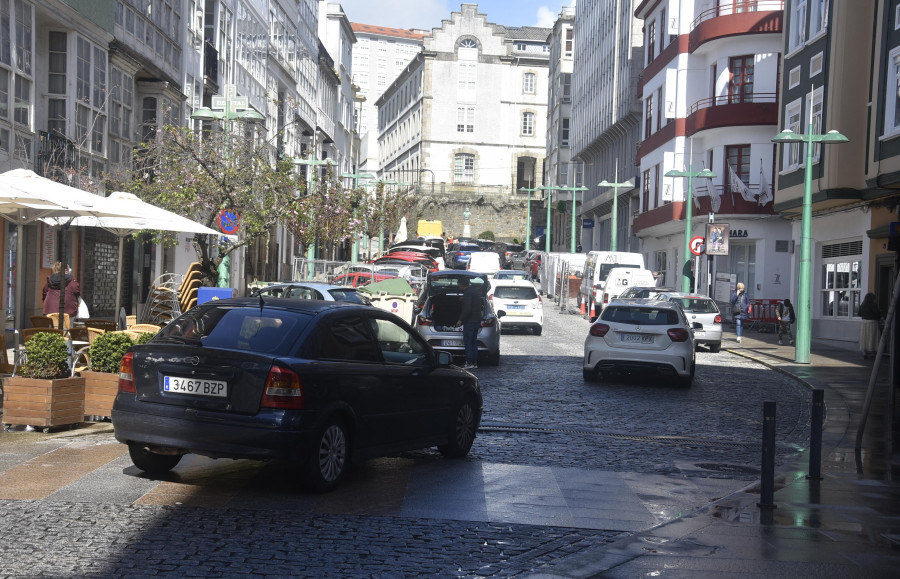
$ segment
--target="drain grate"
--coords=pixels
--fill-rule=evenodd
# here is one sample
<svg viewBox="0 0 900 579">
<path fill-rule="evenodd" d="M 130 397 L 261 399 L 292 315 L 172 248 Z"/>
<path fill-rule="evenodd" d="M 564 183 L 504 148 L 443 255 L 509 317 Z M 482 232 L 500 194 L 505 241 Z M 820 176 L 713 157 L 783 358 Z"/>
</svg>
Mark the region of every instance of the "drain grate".
<svg viewBox="0 0 900 579">
<path fill-rule="evenodd" d="M 747 443 L 721 440 L 693 438 L 681 436 L 663 435 L 651 436 L 587 429 L 538 427 L 507 425 L 482 424 L 479 431 L 484 433 L 499 432 L 546 434 L 571 434 L 585 436 L 598 436 L 623 440 L 628 440 L 678 446 L 696 446 L 720 448 L 730 448 L 749 449 L 758 447 L 760 442 Z"/>
</svg>

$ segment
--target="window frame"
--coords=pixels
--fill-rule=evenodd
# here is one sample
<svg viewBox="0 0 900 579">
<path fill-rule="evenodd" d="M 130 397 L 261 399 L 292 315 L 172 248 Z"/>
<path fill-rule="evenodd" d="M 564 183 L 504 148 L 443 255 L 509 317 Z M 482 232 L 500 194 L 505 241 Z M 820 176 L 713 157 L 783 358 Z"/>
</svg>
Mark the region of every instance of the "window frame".
<svg viewBox="0 0 900 579">
<path fill-rule="evenodd" d="M 523 111 L 521 115 L 521 125 L 520 123 L 521 136 L 532 137 L 536 134 L 535 128 L 536 114 L 532 111 Z"/>
<path fill-rule="evenodd" d="M 466 153 L 456 153 L 454 157 L 453 176 L 455 184 L 469 185 L 474 184 L 475 162 L 475 155 L 471 153 Z"/>
</svg>

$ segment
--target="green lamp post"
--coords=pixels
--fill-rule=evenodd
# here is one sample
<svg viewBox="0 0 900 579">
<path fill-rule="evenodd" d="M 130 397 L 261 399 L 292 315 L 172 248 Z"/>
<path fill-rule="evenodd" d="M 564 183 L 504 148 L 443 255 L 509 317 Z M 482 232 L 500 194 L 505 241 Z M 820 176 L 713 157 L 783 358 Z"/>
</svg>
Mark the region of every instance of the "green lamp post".
<svg viewBox="0 0 900 579">
<path fill-rule="evenodd" d="M 531 232 L 530 223 L 531 194 L 540 188 L 520 188 L 519 191 L 527 192 L 528 196 L 527 204 L 526 209 L 526 225 L 525 246 L 525 250 L 530 250 L 530 236 Z"/>
<path fill-rule="evenodd" d="M 547 196 L 547 212 L 545 232 L 545 252 L 550 254 L 551 236 L 551 226 L 552 192 L 555 188 L 548 186 L 541 186 L 536 189 L 538 189 L 546 192 Z"/>
<path fill-rule="evenodd" d="M 353 188 L 354 190 L 358 188 L 360 179 L 370 180 L 375 179 L 375 175 L 367 173 L 354 173 L 350 174 L 340 174 L 341 178 L 353 179 Z M 353 231 L 353 240 L 351 250 L 351 263 L 358 263 L 358 244 L 359 240 L 358 231 Z M 354 219 L 356 219 L 357 214 L 354 208 Z"/>
<path fill-rule="evenodd" d="M 312 177 L 310 181 L 311 184 L 315 182 L 316 168 L 321 165 L 336 165 L 335 161 L 329 159 L 317 160 L 316 155 L 316 149 L 314 145 L 311 159 L 293 159 L 296 165 L 313 166 Z M 315 239 L 308 245 L 307 252 L 307 270 L 309 279 L 315 278 L 315 264 L 314 264 L 316 248 L 315 243 Z"/>
<path fill-rule="evenodd" d="M 708 169 L 695 172 L 690 164 L 687 171 L 670 170 L 663 176 L 672 177 L 687 177 L 688 183 L 685 204 L 685 217 L 684 250 L 683 255 L 686 260 L 690 254 L 690 244 L 692 225 L 692 184 L 694 178 L 715 178 L 716 174 Z M 690 280 L 687 276 L 683 276 L 682 285 L 682 292 L 691 292 Z"/>
<path fill-rule="evenodd" d="M 798 286 L 797 321 L 795 363 L 810 363 L 811 329 L 811 279 L 812 275 L 811 220 L 811 206 L 814 153 L 813 145 L 817 143 L 826 144 L 846 143 L 850 140 L 844 135 L 834 130 L 824 134 L 814 134 L 814 126 L 811 113 L 807 134 L 798 134 L 790 130 L 782 131 L 773 138 L 771 142 L 784 144 L 797 143 L 806 143 L 805 173 L 801 222 L 801 253 Z"/>
<path fill-rule="evenodd" d="M 609 187 L 613 188 L 613 199 L 611 217 L 611 251 L 618 251 L 617 246 L 617 240 L 618 236 L 617 229 L 617 219 L 618 205 L 617 201 L 619 189 L 631 189 L 635 185 L 629 180 L 623 183 L 618 183 L 618 160 L 617 160 L 613 182 L 609 182 L 604 180 L 597 184 L 600 187 Z"/>
</svg>

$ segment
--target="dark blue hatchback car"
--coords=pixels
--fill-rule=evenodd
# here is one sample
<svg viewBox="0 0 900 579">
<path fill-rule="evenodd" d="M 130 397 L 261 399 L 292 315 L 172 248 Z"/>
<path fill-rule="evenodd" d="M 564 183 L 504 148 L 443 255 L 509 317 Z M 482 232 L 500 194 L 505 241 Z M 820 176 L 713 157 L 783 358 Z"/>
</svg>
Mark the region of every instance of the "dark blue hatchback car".
<svg viewBox="0 0 900 579">
<path fill-rule="evenodd" d="M 184 454 L 191 453 L 217 458 L 282 459 L 305 464 L 304 486 L 319 493 L 337 487 L 350 461 L 434 446 L 447 457 L 462 457 L 470 451 L 481 419 L 482 398 L 476 377 L 452 365 L 449 354 L 434 351 L 407 323 L 389 312 L 368 306 L 321 301 L 256 297 L 213 301 L 194 308 L 172 321 L 147 344 L 133 347 L 123 359 L 112 419 L 117 440 L 128 445 L 132 461 L 140 469 L 155 475 L 174 468 Z"/>
</svg>

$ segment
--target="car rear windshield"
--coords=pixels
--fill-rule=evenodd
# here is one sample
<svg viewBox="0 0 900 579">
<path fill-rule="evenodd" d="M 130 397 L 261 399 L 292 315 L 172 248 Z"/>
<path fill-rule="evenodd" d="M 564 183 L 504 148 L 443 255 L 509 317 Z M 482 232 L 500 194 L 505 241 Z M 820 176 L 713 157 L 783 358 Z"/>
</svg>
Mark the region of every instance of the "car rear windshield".
<svg viewBox="0 0 900 579">
<path fill-rule="evenodd" d="M 311 316 L 305 313 L 269 308 L 248 307 L 244 308 L 222 307 L 192 309 L 164 327 L 154 340 L 161 341 L 176 340 L 199 341 L 206 347 L 211 347 L 244 350 L 277 355 L 289 355 L 288 351 L 298 335 L 310 322 Z"/>
<path fill-rule="evenodd" d="M 458 276 L 441 276 L 439 277 L 433 277 L 431 281 L 431 286 L 433 290 L 451 288 L 456 289 Z M 481 287 L 485 282 L 481 277 L 468 277 L 468 278 L 472 286 Z"/>
<path fill-rule="evenodd" d="M 674 298 L 670 301 L 674 301 L 680 303 L 685 311 L 690 311 L 694 313 L 719 313 L 718 308 L 713 300 L 709 299 L 683 298 Z"/>
<path fill-rule="evenodd" d="M 525 286 L 521 287 L 517 286 L 501 286 L 494 289 L 494 297 L 502 299 L 511 299 L 528 300 L 535 299 L 538 297 L 534 288 Z"/>
<path fill-rule="evenodd" d="M 666 309 L 653 307 L 623 306 L 608 306 L 602 313 L 600 317 L 603 321 L 647 326 L 658 325 L 662 325 L 666 326 L 679 324 L 679 317 L 677 312 L 671 309 Z"/>
</svg>

